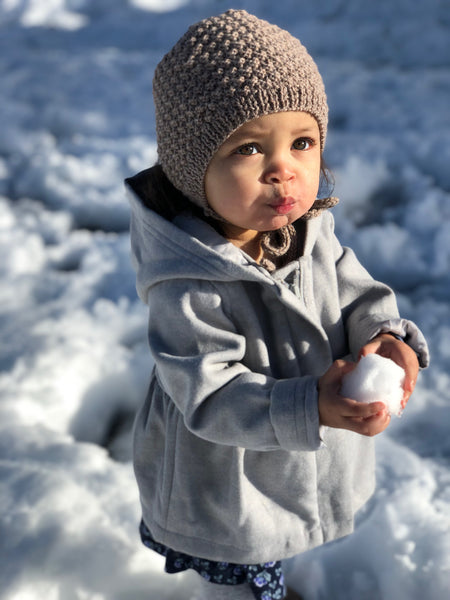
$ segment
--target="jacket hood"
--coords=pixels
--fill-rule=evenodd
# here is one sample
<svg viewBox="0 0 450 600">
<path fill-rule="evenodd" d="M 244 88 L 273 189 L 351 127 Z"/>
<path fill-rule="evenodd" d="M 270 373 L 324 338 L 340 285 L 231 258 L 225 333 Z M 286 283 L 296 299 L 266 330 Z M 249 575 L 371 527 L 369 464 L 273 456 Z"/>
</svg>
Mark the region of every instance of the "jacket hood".
<svg viewBox="0 0 450 600">
<path fill-rule="evenodd" d="M 126 181 L 131 210 L 130 234 L 131 238 L 132 262 L 137 274 L 137 290 L 140 298 L 146 303 L 149 287 L 161 282 L 172 279 L 196 279 L 220 282 L 234 281 L 238 280 L 251 281 L 273 285 L 275 280 L 267 270 L 238 248 L 229 242 L 205 221 L 187 212 L 179 215 L 172 221 L 167 220 L 148 207 L 145 202 L 145 189 L 135 185 L 132 177 Z M 322 222 L 322 213 L 316 218 L 306 221 L 306 236 L 303 255 L 311 254 Z"/>
</svg>

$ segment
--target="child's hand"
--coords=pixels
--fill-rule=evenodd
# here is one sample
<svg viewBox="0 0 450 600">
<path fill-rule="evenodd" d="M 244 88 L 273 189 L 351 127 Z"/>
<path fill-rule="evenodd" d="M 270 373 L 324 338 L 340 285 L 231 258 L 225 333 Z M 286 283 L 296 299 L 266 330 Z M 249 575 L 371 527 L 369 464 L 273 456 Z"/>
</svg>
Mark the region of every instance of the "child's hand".
<svg viewBox="0 0 450 600">
<path fill-rule="evenodd" d="M 356 364 L 346 362 L 338 359 L 319 380 L 319 409 L 320 423 L 330 427 L 344 429 L 368 436 L 373 436 L 385 430 L 391 420 L 384 402 L 362 403 L 339 395 L 342 377 L 354 368 Z"/>
<path fill-rule="evenodd" d="M 416 354 L 409 345 L 389 334 L 380 334 L 360 350 L 359 357 L 365 356 L 372 353 L 378 354 L 395 362 L 405 370 L 404 393 L 401 404 L 404 409 L 415 387 L 419 369 L 419 362 Z"/>
</svg>

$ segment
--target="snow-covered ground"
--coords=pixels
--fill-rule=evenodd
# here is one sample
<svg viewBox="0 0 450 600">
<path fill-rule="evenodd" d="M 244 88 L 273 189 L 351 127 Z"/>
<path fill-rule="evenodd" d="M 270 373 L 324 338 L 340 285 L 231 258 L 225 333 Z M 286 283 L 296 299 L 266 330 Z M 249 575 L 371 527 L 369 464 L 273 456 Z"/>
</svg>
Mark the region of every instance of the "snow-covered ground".
<svg viewBox="0 0 450 600">
<path fill-rule="evenodd" d="M 378 440 L 378 488 L 354 535 L 289 562 L 290 582 L 310 600 L 446 600 L 450 595 L 450 139 L 450 2 L 446 0 L 321 0 L 244 0 L 0 0 L 0 399 L 0 600 L 188 600 L 191 596 L 193 575 L 166 576 L 161 559 L 141 546 L 138 537 L 139 504 L 130 461 L 130 430 L 134 411 L 143 397 L 150 368 L 146 342 L 146 309 L 137 301 L 129 258 L 128 209 L 121 180 L 152 163 L 156 156 L 150 80 L 156 63 L 193 21 L 239 6 L 288 29 L 305 43 L 318 62 L 326 83 L 331 109 L 327 159 L 336 176 L 336 192 L 342 199 L 335 213 L 341 240 L 352 245 L 371 272 L 397 289 L 402 314 L 417 321 L 429 340 L 433 363 L 422 375 L 406 411 Z"/>
</svg>

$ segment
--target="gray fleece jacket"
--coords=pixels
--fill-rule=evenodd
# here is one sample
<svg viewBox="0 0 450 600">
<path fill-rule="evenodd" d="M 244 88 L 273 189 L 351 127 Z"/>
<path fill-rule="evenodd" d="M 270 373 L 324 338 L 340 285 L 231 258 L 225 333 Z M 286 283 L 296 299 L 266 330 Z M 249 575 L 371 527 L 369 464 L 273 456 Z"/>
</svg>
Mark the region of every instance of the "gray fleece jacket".
<svg viewBox="0 0 450 600">
<path fill-rule="evenodd" d="M 388 331 L 402 335 L 422 357 L 423 367 L 427 361 L 426 342 L 413 323 L 399 318 L 392 290 L 371 278 L 349 249 L 343 248 L 335 238 L 332 214 L 327 212 L 307 222 L 304 251 L 300 259 L 271 274 L 197 217 L 179 216 L 171 223 L 145 207 L 138 197 L 132 195 L 131 241 L 139 296 L 149 307 L 149 342 L 155 364 L 147 397 L 137 416 L 134 433 L 134 465 L 142 503 L 143 519 L 156 540 L 176 550 L 217 561 L 257 563 L 286 558 L 352 532 L 355 513 L 374 491 L 374 440 L 346 431 L 319 426 L 317 381 L 335 359 L 358 353 L 359 349 L 379 332 Z"/>
</svg>

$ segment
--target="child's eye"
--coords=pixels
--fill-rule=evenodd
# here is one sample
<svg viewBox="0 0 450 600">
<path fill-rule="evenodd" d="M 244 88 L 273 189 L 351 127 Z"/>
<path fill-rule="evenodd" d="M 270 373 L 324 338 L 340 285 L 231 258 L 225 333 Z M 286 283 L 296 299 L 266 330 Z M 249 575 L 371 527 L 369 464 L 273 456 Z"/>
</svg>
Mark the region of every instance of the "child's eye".
<svg viewBox="0 0 450 600">
<path fill-rule="evenodd" d="M 249 156 L 257 153 L 258 149 L 254 143 L 249 143 L 241 146 L 236 150 L 236 154 L 240 154 L 242 155 Z"/>
<path fill-rule="evenodd" d="M 294 149 L 299 150 L 307 150 L 311 148 L 314 144 L 314 141 L 310 138 L 298 138 L 298 139 L 294 141 L 293 146 Z"/>
</svg>

